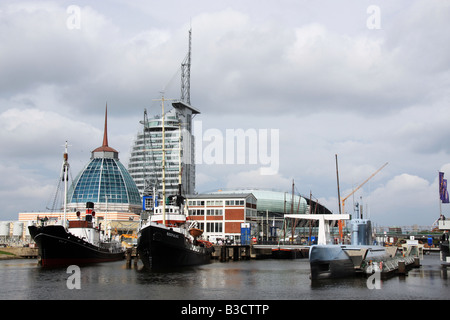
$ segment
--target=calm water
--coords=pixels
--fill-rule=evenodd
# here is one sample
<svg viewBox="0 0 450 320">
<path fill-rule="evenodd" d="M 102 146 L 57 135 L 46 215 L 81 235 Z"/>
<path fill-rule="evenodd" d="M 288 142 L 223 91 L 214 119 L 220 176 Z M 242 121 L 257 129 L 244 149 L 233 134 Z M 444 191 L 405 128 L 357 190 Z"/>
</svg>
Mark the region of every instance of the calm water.
<svg viewBox="0 0 450 320">
<path fill-rule="evenodd" d="M 366 300 L 405 299 L 427 299 L 438 300 L 450 298 L 450 284 L 446 269 L 441 266 L 438 253 L 424 256 L 421 268 L 411 270 L 408 276 L 396 276 L 381 282 L 381 289 L 368 289 L 365 278 L 355 278 L 335 280 L 327 280 L 312 284 L 309 278 L 309 265 L 307 260 L 255 260 L 223 263 L 217 262 L 194 268 L 188 268 L 171 272 L 149 272 L 133 268 L 127 269 L 124 261 L 80 267 L 80 289 L 68 289 L 67 280 L 71 275 L 66 268 L 61 268 L 48 270 L 38 267 L 35 260 L 16 260 L 0 261 L 0 300 L 61 300 L 96 299 L 117 300 L 139 299 L 154 300 L 281 300 L 327 300 L 332 299 L 347 300 L 362 299 Z"/>
</svg>

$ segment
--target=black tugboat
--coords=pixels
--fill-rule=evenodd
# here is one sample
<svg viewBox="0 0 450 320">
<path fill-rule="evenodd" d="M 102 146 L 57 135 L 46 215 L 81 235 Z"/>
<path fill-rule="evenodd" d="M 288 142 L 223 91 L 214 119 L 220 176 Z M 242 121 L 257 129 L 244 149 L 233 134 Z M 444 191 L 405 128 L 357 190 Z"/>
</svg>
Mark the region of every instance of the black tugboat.
<svg viewBox="0 0 450 320">
<path fill-rule="evenodd" d="M 66 221 L 66 209 L 68 170 L 69 166 L 68 162 L 67 143 L 66 143 L 62 173 L 62 178 L 65 182 L 64 211 L 64 218 L 57 224 L 37 226 L 29 226 L 29 231 L 32 238 L 36 243 L 38 247 L 39 263 L 42 267 L 47 267 L 66 266 L 74 264 L 78 265 L 85 264 L 119 260 L 124 258 L 124 252 L 119 241 L 109 241 L 100 227 L 95 221 L 94 203 L 90 202 L 86 202 L 86 213 L 84 218 L 82 218 L 80 212 L 77 212 L 77 220 Z"/>
<path fill-rule="evenodd" d="M 209 263 L 214 249 L 213 245 L 209 242 L 201 239 L 203 231 L 197 228 L 197 222 L 193 221 L 188 225 L 184 210 L 184 198 L 181 194 L 181 164 L 179 170 L 179 187 L 178 194 L 166 197 L 165 186 L 165 141 L 164 98 L 162 98 L 162 153 L 162 184 L 163 188 L 162 199 L 153 205 L 153 211 L 147 219 L 143 220 L 141 215 L 141 225 L 138 235 L 137 252 L 146 269 L 163 269 L 197 265 Z M 181 135 L 180 137 L 180 151 L 181 149 Z M 152 200 L 156 199 L 154 194 Z M 145 208 L 145 197 L 144 200 L 143 198 Z"/>
<path fill-rule="evenodd" d="M 179 190 L 179 194 L 168 198 L 168 205 L 164 199 L 154 206 L 153 211 L 148 218 L 142 225 L 138 234 L 137 252 L 146 269 L 164 269 L 191 266 L 209 263 L 214 249 L 212 243 L 201 239 L 204 230 L 197 229 L 197 222 L 194 220 L 189 223 L 186 218 L 183 208 L 184 204 L 184 198 Z M 178 188 L 181 190 L 181 183 Z"/>
<path fill-rule="evenodd" d="M 198 239 L 203 232 L 192 225 L 188 228 L 185 227 L 186 223 L 185 215 L 178 211 L 176 206 L 168 206 L 168 209 L 173 212 L 166 214 L 165 224 L 161 206 L 157 207 L 154 214 L 150 217 L 148 222 L 143 226 L 139 233 L 137 249 L 140 258 L 146 269 L 163 269 L 206 264 L 210 262 L 214 248 L 210 242 Z"/>
<path fill-rule="evenodd" d="M 62 225 L 30 226 L 29 229 L 31 236 L 38 246 L 39 260 L 39 264 L 43 267 L 51 267 L 86 264 L 120 260 L 124 258 L 124 252 L 119 242 L 109 241 L 102 240 L 103 233 L 93 222 L 95 214 L 92 202 L 88 202 L 84 220 L 80 220 L 68 221 L 68 227 L 67 229 Z"/>
</svg>

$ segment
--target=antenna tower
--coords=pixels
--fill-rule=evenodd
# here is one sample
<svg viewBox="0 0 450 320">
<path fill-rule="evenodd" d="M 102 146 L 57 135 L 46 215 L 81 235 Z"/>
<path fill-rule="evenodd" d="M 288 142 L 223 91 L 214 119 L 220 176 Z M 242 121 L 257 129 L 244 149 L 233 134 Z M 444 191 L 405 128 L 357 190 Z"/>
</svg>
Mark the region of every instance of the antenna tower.
<svg viewBox="0 0 450 320">
<path fill-rule="evenodd" d="M 181 65 L 181 100 L 186 103 L 190 105 L 190 78 L 191 56 L 191 45 L 192 31 L 192 27 L 189 31 L 189 48 L 187 56 L 186 56 Z"/>
</svg>

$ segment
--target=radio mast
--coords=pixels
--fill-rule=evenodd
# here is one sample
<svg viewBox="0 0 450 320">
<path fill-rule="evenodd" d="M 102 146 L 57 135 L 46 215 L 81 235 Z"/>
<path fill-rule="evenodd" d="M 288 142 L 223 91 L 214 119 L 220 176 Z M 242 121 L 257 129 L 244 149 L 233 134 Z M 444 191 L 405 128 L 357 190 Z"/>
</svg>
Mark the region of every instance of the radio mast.
<svg viewBox="0 0 450 320">
<path fill-rule="evenodd" d="M 190 105 L 190 78 L 191 56 L 191 45 L 192 31 L 192 27 L 189 31 L 189 46 L 188 53 L 183 61 L 181 65 L 181 101 L 182 101 Z"/>
</svg>

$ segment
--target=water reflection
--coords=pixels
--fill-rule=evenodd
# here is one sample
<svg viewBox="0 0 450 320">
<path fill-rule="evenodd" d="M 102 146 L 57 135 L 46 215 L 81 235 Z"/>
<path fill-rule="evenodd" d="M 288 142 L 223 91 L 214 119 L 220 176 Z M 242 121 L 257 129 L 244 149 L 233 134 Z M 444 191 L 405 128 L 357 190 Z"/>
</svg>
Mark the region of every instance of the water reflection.
<svg viewBox="0 0 450 320">
<path fill-rule="evenodd" d="M 144 270 L 141 265 L 127 269 L 125 261 L 121 261 L 80 267 L 81 290 L 67 289 L 68 268 L 42 269 L 33 260 L 18 260 L 0 261 L 0 277 L 2 284 L 0 299 L 130 299 L 148 299 L 219 300 L 223 299 L 238 300 L 260 300 L 269 299 L 273 300 L 338 299 L 448 299 L 449 282 L 446 268 L 442 268 L 438 257 L 425 257 L 420 269 L 411 269 L 407 276 L 397 276 L 381 280 L 381 289 L 368 289 L 366 277 L 362 277 L 317 281 L 312 282 L 309 278 L 309 264 L 306 259 L 290 260 L 254 260 L 222 263 L 214 261 L 210 264 L 161 272 Z"/>
</svg>

